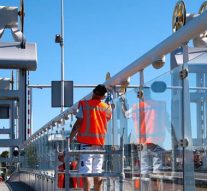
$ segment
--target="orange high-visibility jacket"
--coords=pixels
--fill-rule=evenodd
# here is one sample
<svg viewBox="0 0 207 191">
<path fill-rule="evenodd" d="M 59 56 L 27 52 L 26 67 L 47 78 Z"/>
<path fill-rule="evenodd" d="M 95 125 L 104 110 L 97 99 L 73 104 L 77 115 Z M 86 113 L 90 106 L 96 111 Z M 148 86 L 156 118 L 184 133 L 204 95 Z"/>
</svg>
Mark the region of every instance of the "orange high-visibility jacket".
<svg viewBox="0 0 207 191">
<path fill-rule="evenodd" d="M 80 101 L 79 103 L 79 107 L 82 107 L 83 113 L 83 121 L 81 126 L 79 129 L 77 137 L 78 142 L 87 144 L 96 145 L 104 145 L 105 139 L 105 135 L 107 131 L 107 123 L 111 118 L 111 106 L 99 100 L 92 99 L 90 100 Z"/>
<path fill-rule="evenodd" d="M 138 136 L 138 140 L 137 138 L 138 143 L 153 143 L 157 144 L 163 142 L 165 137 L 166 119 L 166 105 L 164 102 L 155 100 L 146 100 L 134 105 L 133 104 L 132 111 L 133 109 L 132 115 L 135 127 L 135 130 Z"/>
</svg>

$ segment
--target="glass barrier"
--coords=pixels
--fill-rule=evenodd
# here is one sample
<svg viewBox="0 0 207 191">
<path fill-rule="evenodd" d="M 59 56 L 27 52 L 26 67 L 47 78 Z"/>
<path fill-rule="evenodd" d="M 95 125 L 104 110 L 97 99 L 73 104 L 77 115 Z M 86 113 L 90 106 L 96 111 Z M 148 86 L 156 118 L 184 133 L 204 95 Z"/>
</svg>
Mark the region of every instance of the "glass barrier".
<svg viewBox="0 0 207 191">
<path fill-rule="evenodd" d="M 178 143 L 182 136 L 182 88 L 181 83 L 178 77 L 181 68 L 179 67 L 174 70 L 144 85 L 142 89 L 135 88 L 128 92 L 124 95 L 120 96 L 113 100 L 114 107 L 113 112 L 113 117 L 108 126 L 108 135 L 107 133 L 105 148 L 109 153 L 105 155 L 103 169 L 105 174 L 120 173 L 122 170 L 122 161 L 124 165 L 123 171 L 125 175 L 124 186 L 129 190 L 137 189 L 146 190 L 148 187 L 161 186 L 165 189 L 182 189 L 182 151 Z M 62 165 L 61 161 L 57 161 L 56 151 L 58 146 L 60 150 L 68 150 L 68 144 L 65 138 L 69 133 L 69 128 L 74 124 L 75 120 L 74 116 L 65 121 L 65 126 L 58 125 L 40 135 L 29 144 L 21 153 L 22 160 L 21 167 L 40 171 L 46 173 L 54 174 L 57 167 Z M 105 178 L 105 186 L 113 184 L 114 190 L 119 190 L 119 182 L 120 178 L 118 174 L 113 179 Z M 72 149 L 78 149 L 78 144 L 74 143 L 69 147 Z M 78 160 L 78 156 L 70 158 L 71 161 Z M 121 155 L 122 147 L 124 148 L 124 156 Z M 114 154 L 113 151 L 121 151 Z M 122 146 L 122 139 L 124 144 Z"/>
<path fill-rule="evenodd" d="M 30 142 L 27 146 L 22 149 L 20 153 L 21 166 L 19 166 L 23 169 L 31 170 L 35 170 L 39 172 L 50 176 L 54 176 L 56 167 L 57 166 L 56 161 L 57 157 L 56 154 L 57 150 L 61 151 L 62 153 L 67 147 L 68 149 L 68 143 L 67 138 L 69 135 L 69 124 L 71 120 L 67 120 L 64 125 L 57 125 L 48 130 L 41 134 L 31 141 Z"/>
<path fill-rule="evenodd" d="M 202 191 L 203 187 L 206 188 L 207 159 L 206 155 L 207 149 L 207 120 L 206 116 L 207 106 L 207 82 L 205 66 L 200 67 L 196 61 L 196 67 L 192 60 L 183 66 L 176 67 L 175 69 L 143 85 L 143 87 L 132 89 L 125 94 L 117 97 L 113 99 L 113 116 L 108 125 L 108 131 L 104 148 L 107 152 L 104 157 L 104 162 L 103 169 L 104 173 L 110 175 L 104 177 L 104 189 L 119 190 L 121 175 L 123 171 L 125 176 L 124 181 L 124 190 L 138 190 L 142 191 L 151 190 L 189 190 Z M 76 141 L 69 145 L 67 139 L 75 120 L 75 116 L 70 115 L 63 125 L 58 124 L 41 134 L 31 141 L 21 152 L 21 168 L 37 170 L 53 176 L 58 168 L 61 176 L 61 165 L 63 165 L 57 155 L 57 150 L 67 152 L 69 148 L 72 150 L 79 150 L 79 145 Z M 78 173 L 77 169 L 77 165 L 79 158 L 79 154 L 73 155 L 69 155 L 70 167 L 73 172 Z M 183 79 L 180 78 L 180 72 L 186 68 L 190 72 L 187 78 Z M 109 178 L 113 173 L 117 175 L 112 178 Z"/>
<path fill-rule="evenodd" d="M 126 178 L 133 180 L 131 190 L 134 189 L 133 185 L 141 190 L 156 189 L 156 187 L 162 187 L 162 190 L 170 189 L 174 190 L 183 189 L 183 174 L 181 173 L 183 169 L 183 152 L 182 147 L 179 147 L 179 142 L 182 138 L 182 84 L 178 74 L 182 68 L 178 66 L 178 68 L 145 84 L 142 89 L 134 89 L 128 92 L 124 95 L 115 99 L 114 102 L 116 106 L 113 116 L 116 129 L 112 130 L 111 131 L 107 141 L 120 145 L 119 139 L 122 135 L 124 139 L 125 157 L 124 164 L 125 174 Z M 115 132 L 115 137 L 111 137 L 111 132 Z M 115 161 L 114 165 L 118 165 Z"/>
<path fill-rule="evenodd" d="M 187 169 L 187 175 L 189 174 L 192 176 L 186 176 L 186 179 L 194 179 L 195 183 L 196 191 L 199 191 L 207 188 L 207 183 L 206 179 L 207 175 L 207 114 L 207 73 L 207 67 L 206 63 L 207 55 L 206 53 L 188 62 L 186 66 L 189 70 L 188 80 L 189 84 L 189 91 L 190 113 L 191 125 L 188 129 L 188 134 L 192 135 L 190 140 L 191 144 L 189 144 L 188 151 L 190 150 L 193 154 L 191 156 L 193 157 L 186 156 L 186 161 L 191 161 L 192 165 L 188 168 Z"/>
</svg>

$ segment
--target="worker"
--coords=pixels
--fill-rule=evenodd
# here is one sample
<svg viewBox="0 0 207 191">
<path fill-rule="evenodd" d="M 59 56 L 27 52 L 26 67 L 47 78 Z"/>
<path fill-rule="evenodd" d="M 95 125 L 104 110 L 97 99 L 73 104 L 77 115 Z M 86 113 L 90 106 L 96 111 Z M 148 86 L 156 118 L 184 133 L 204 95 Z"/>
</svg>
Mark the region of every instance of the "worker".
<svg viewBox="0 0 207 191">
<path fill-rule="evenodd" d="M 64 154 L 65 153 L 59 153 L 58 156 L 58 160 L 60 164 L 58 167 L 58 172 L 59 170 L 58 177 L 58 188 L 65 188 L 65 171 L 64 173 L 65 169 Z"/>
<path fill-rule="evenodd" d="M 92 98 L 89 100 L 83 100 L 79 102 L 78 111 L 76 115 L 77 119 L 72 129 L 70 136 L 70 140 L 73 140 L 77 134 L 77 142 L 80 143 L 80 150 L 102 150 L 105 142 L 105 136 L 107 132 L 107 123 L 111 118 L 111 108 L 110 104 L 105 103 L 102 101 L 105 97 L 107 90 L 105 86 L 99 83 L 93 90 Z M 79 162 L 79 173 L 102 173 L 103 158 L 103 154 L 81 154 Z M 94 177 L 94 191 L 101 191 L 102 181 L 102 177 Z M 83 177 L 83 183 L 84 191 L 89 191 L 91 187 L 89 177 Z"/>
<path fill-rule="evenodd" d="M 62 189 L 65 188 L 65 170 L 64 153 L 62 152 L 61 151 L 58 155 L 58 160 L 60 164 L 58 167 L 58 172 L 59 170 L 58 177 L 58 188 Z M 82 178 L 77 177 L 73 177 L 69 179 L 69 187 L 72 188 L 82 188 Z M 70 170 L 75 170 L 77 165 L 77 159 L 72 161 L 69 164 Z"/>
<path fill-rule="evenodd" d="M 74 188 L 78 189 L 83 188 L 83 184 L 82 177 L 73 177 L 69 179 L 71 180 L 70 183 L 70 188 Z M 77 170 L 78 164 L 78 160 L 76 157 L 76 159 L 70 162 L 70 170 Z"/>
</svg>

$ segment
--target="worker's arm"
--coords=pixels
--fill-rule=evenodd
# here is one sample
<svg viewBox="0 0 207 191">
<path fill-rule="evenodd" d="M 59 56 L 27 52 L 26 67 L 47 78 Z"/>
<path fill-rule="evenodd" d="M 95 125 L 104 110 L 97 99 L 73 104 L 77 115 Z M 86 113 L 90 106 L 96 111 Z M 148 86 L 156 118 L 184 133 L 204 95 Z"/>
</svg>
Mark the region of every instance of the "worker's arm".
<svg viewBox="0 0 207 191">
<path fill-rule="evenodd" d="M 111 105 L 108 104 L 108 106 L 106 110 L 106 117 L 107 121 L 111 120 L 112 116 L 112 109 Z"/>
<path fill-rule="evenodd" d="M 73 126 L 70 136 L 70 142 L 72 142 L 72 141 L 76 135 L 78 131 L 78 130 L 81 126 L 83 119 L 83 112 L 82 107 L 80 102 L 79 101 L 78 112 L 76 113 L 76 117 L 77 119 Z"/>
<path fill-rule="evenodd" d="M 70 140 L 71 142 L 76 135 L 78 131 L 78 130 L 81 126 L 83 119 L 81 118 L 77 118 L 77 119 L 74 125 L 73 126 L 72 130 L 70 134 Z"/>
</svg>

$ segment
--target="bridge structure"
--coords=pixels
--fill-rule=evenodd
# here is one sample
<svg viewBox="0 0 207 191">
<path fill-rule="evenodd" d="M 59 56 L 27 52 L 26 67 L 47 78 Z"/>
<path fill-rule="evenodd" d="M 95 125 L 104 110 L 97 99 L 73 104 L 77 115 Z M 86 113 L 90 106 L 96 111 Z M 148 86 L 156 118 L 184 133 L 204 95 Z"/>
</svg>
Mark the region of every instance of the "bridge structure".
<svg viewBox="0 0 207 191">
<path fill-rule="evenodd" d="M 36 69 L 37 60 L 36 45 L 27 43 L 23 34 L 19 31 L 14 34 L 16 43 L 0 43 L 0 68 L 16 70 L 16 75 L 12 75 L 11 79 L 1 79 L 0 100 L 0 115 L 2 119 L 9 119 L 9 129 L 0 129 L 0 134 L 8 134 L 10 138 L 0 140 L 1 147 L 10 147 L 8 158 L 1 158 L 1 162 L 6 164 L 11 172 L 7 172 L 9 177 L 7 184 L 11 185 L 15 182 L 21 182 L 35 190 L 47 191 L 70 190 L 83 190 L 82 177 L 87 176 L 91 177 L 98 176 L 103 177 L 103 190 L 113 190 L 152 191 L 156 189 L 162 191 L 166 190 L 201 191 L 206 190 L 207 186 L 207 98 L 207 48 L 205 31 L 207 30 L 207 19 L 206 4 L 204 3 L 199 14 L 192 14 L 187 16 L 184 2 L 179 0 L 175 7 L 173 18 L 174 20 L 173 27 L 174 33 L 115 75 L 103 82 L 112 96 L 113 116 L 109 123 L 105 146 L 103 151 L 90 150 L 80 151 L 77 141 L 69 144 L 69 135 L 75 120 L 78 104 L 76 103 L 52 119 L 36 132 L 27 138 L 27 111 L 28 85 L 26 80 L 28 71 Z M 80 174 L 74 164 L 78 163 L 79 155 L 84 153 L 103 154 L 104 158 L 103 173 Z M 16 27 L 17 8 L 5 7 L 0 7 L 0 26 L 9 28 Z M 160 75 L 148 82 L 145 81 L 145 70 L 152 64 L 155 72 L 165 64 L 169 64 L 170 71 Z M 130 85 L 128 79 L 138 73 L 139 78 L 134 86 Z M 154 126 L 157 130 L 153 135 L 146 129 L 152 121 Z M 65 170 L 58 168 L 63 164 L 58 158 L 59 154 L 64 154 Z M 81 99 L 89 99 L 92 94 L 90 93 Z M 64 174 L 64 182 L 60 183 L 60 176 Z M 7 189 L 5 185 L 0 183 L 0 188 Z M 165 63 L 165 57 L 169 57 L 169 63 Z M 146 140 L 153 140 L 149 145 Z M 194 42 L 191 47 L 189 41 Z M 148 111 L 153 111 L 150 116 Z M 143 137 L 143 126 L 145 130 Z M 5 23 L 7 21 L 11 24 Z"/>
</svg>

